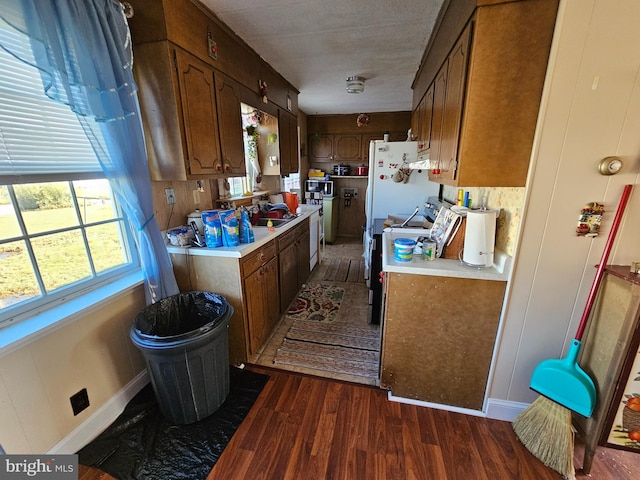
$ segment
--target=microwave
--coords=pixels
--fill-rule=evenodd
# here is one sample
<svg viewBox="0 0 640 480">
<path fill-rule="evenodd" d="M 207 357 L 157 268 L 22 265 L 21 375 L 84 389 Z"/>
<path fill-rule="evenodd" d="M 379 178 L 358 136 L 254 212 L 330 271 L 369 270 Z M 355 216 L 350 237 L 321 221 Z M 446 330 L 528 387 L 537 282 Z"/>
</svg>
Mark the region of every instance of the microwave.
<svg viewBox="0 0 640 480">
<path fill-rule="evenodd" d="M 333 181 L 317 180 L 307 180 L 305 184 L 305 198 L 313 198 L 334 197 L 334 188 Z M 315 194 L 307 196 L 306 193 Z"/>
</svg>

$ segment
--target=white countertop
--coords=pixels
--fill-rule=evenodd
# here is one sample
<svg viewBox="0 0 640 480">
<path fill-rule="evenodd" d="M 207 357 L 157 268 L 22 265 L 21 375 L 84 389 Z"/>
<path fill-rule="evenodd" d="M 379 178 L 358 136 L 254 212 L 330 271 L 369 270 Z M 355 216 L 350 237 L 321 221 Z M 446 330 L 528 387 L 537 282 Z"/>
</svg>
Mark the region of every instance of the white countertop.
<svg viewBox="0 0 640 480">
<path fill-rule="evenodd" d="M 185 246 L 186 247 L 167 245 L 168 252 L 172 254 L 198 255 L 209 256 L 239 258 L 246 256 L 275 238 L 279 235 L 294 227 L 321 209 L 321 205 L 311 205 L 303 204 L 299 206 L 301 210 L 300 215 L 291 221 L 279 227 L 275 228 L 273 232 L 269 232 L 267 227 L 253 226 L 255 241 L 251 243 L 241 243 L 237 246 L 233 247 L 220 247 L 216 248 Z"/>
<path fill-rule="evenodd" d="M 394 239 L 399 238 L 410 238 L 415 239 L 426 234 L 427 229 L 390 229 L 383 231 L 383 257 L 382 268 L 384 272 L 404 273 L 422 275 L 440 276 L 486 280 L 507 281 L 511 267 L 511 257 L 496 248 L 494 255 L 494 263 L 492 267 L 480 268 L 469 266 L 456 259 L 445 259 L 437 258 L 432 261 L 425 260 L 422 255 L 414 255 L 412 260 L 407 262 L 398 261 L 394 260 Z"/>
</svg>

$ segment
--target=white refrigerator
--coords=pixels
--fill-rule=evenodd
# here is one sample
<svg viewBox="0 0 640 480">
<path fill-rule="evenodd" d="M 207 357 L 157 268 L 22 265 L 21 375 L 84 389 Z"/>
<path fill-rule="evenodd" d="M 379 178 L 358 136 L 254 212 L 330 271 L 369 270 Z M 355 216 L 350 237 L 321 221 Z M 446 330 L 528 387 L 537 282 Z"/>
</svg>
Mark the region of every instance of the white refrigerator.
<svg viewBox="0 0 640 480">
<path fill-rule="evenodd" d="M 398 171 L 406 171 L 408 163 L 417 161 L 417 142 L 386 142 L 379 140 L 370 142 L 368 181 L 365 206 L 366 222 L 363 241 L 364 247 L 365 269 L 365 277 L 368 283 L 374 231 L 375 220 L 383 221 L 390 215 L 402 217 L 406 217 L 413 213 L 416 207 L 419 207 L 419 215 L 423 214 L 424 204 L 429 196 L 437 196 L 439 191 L 439 184 L 429 181 L 427 169 L 409 170 L 411 175 L 404 175 Z"/>
</svg>

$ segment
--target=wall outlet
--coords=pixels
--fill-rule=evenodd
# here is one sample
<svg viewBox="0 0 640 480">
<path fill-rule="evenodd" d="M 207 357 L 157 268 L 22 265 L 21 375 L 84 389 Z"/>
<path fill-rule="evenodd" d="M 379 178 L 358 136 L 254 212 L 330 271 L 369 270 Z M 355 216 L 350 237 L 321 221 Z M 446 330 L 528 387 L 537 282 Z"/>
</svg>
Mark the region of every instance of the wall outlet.
<svg viewBox="0 0 640 480">
<path fill-rule="evenodd" d="M 78 392 L 70 397 L 70 400 L 74 416 L 78 415 L 81 411 L 85 410 L 89 406 L 90 406 L 87 389 L 84 388 Z"/>
<path fill-rule="evenodd" d="M 200 202 L 200 191 L 197 189 L 192 191 L 193 195 L 193 203 L 195 204 L 199 204 Z"/>
<path fill-rule="evenodd" d="M 171 205 L 176 203 L 174 189 L 172 188 L 167 188 L 166 190 L 165 188 L 165 193 L 167 204 Z"/>
</svg>

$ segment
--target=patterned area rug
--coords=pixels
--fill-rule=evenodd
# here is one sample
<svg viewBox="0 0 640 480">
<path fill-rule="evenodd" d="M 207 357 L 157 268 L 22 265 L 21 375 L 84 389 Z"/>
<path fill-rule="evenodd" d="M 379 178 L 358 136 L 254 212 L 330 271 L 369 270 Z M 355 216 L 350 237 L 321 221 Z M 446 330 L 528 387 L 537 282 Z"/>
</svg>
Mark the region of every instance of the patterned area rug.
<svg viewBox="0 0 640 480">
<path fill-rule="evenodd" d="M 327 269 L 323 277 L 323 281 L 333 281 L 344 282 L 363 283 L 365 282 L 364 273 L 364 259 L 334 258 L 329 259 Z"/>
<path fill-rule="evenodd" d="M 345 292 L 344 288 L 330 285 L 324 285 L 312 283 L 304 284 L 301 291 L 290 307 L 286 314 L 287 316 L 296 320 L 306 320 L 330 322 L 336 319 Z"/>
<path fill-rule="evenodd" d="M 285 336 L 283 343 L 276 353 L 273 364 L 289 365 L 329 372 L 361 376 L 374 379 L 378 377 L 379 355 L 379 330 L 374 327 L 358 327 L 341 324 L 325 324 L 314 322 L 296 320 Z"/>
</svg>

